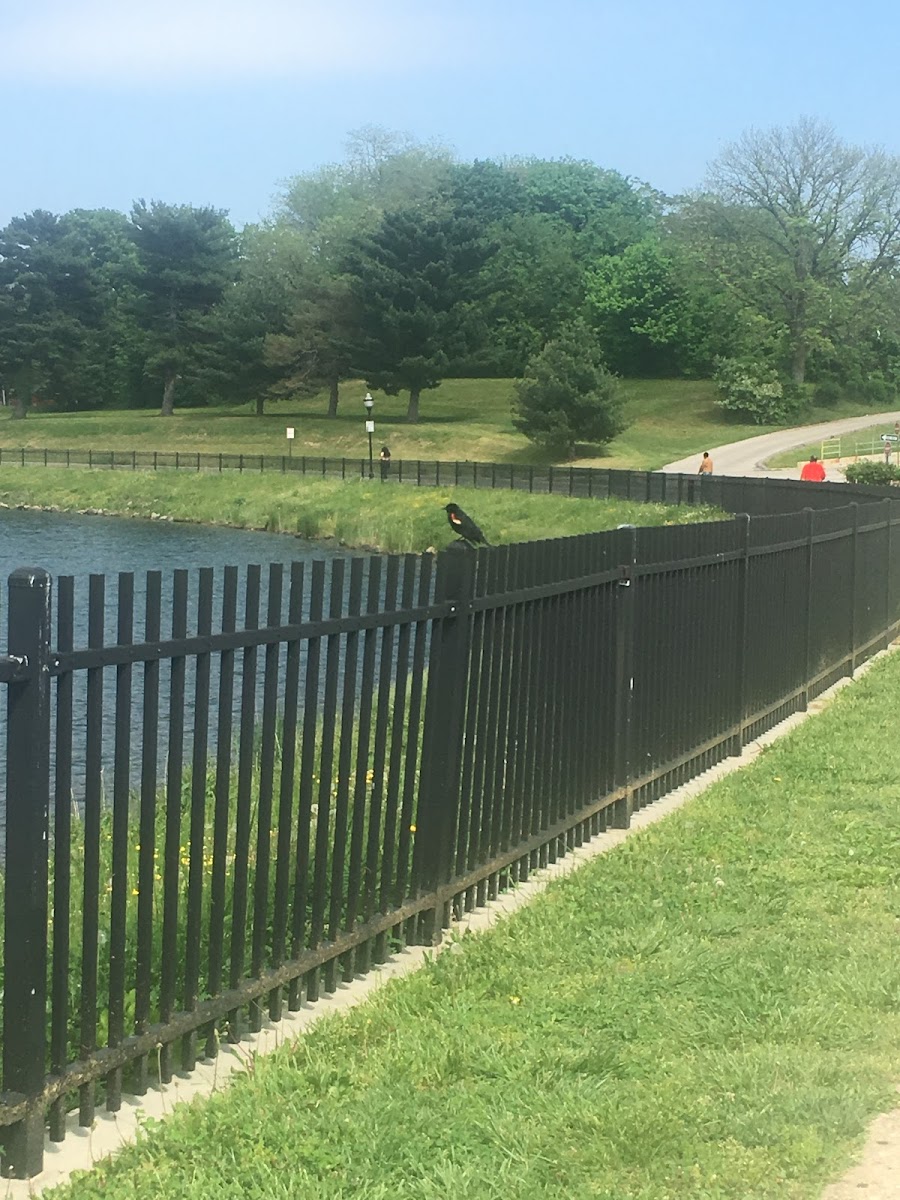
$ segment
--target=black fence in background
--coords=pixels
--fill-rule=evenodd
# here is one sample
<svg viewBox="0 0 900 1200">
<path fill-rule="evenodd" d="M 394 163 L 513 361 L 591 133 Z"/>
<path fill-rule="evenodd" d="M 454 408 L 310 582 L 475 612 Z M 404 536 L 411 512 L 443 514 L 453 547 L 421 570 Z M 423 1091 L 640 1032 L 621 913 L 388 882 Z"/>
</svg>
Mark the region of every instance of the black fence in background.
<svg viewBox="0 0 900 1200">
<path fill-rule="evenodd" d="M 709 503 L 731 512 L 746 512 L 752 515 L 792 511 L 799 507 L 831 508 L 857 499 L 869 503 L 875 495 L 890 495 L 890 489 L 842 483 L 802 484 L 797 480 L 668 474 L 663 472 L 567 466 L 502 464 L 465 461 L 406 460 L 394 458 L 384 483 L 443 488 L 462 487 L 516 490 L 584 498 L 614 498 L 671 504 Z M 77 449 L 0 449 L 0 466 L 84 467 L 136 471 L 181 471 L 208 473 L 290 474 L 313 479 L 368 480 L 370 465 L 367 459 L 267 455 Z M 374 462 L 372 479 L 381 480 L 379 462 Z"/>
<path fill-rule="evenodd" d="M 694 525 L 619 530 L 475 551 L 457 546 L 434 556 L 375 556 L 269 568 L 265 590 L 259 568 L 200 571 L 195 604 L 188 605 L 188 572 L 172 575 L 172 620 L 162 629 L 160 573 L 88 580 L 86 645 L 74 645 L 75 611 L 84 602 L 73 581 L 29 568 L 9 577 L 9 652 L 0 665 L 8 691 L 3 976 L 3 1069 L 0 1108 L 7 1174 L 30 1177 L 41 1170 L 45 1133 L 60 1141 L 76 1099 L 79 1124 L 90 1127 L 99 1103 L 115 1112 L 125 1091 L 139 1094 L 234 1040 L 367 970 L 403 944 L 435 942 L 450 920 L 611 826 L 627 827 L 632 812 L 742 747 L 890 642 L 900 626 L 900 504 L 887 489 L 657 476 L 634 472 L 589 472 L 611 495 L 626 477 L 631 493 L 741 507 L 734 519 Z M 113 767 L 104 770 L 100 732 L 111 707 L 115 719 Z M 115 628 L 106 628 L 106 591 L 116 589 Z M 84 772 L 72 774 L 78 731 L 83 731 Z M 777 500 L 800 509 L 765 516 Z"/>
</svg>

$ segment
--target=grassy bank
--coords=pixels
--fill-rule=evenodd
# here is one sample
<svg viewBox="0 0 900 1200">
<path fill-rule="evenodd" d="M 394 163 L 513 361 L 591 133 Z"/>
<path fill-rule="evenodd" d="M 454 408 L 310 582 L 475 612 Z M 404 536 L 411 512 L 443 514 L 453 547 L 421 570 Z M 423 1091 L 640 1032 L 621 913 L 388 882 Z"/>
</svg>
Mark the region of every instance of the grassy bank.
<svg viewBox="0 0 900 1200">
<path fill-rule="evenodd" d="M 833 448 L 835 440 L 840 442 L 842 460 L 851 462 L 856 454 L 869 455 L 881 451 L 880 438 L 883 433 L 895 434 L 895 422 L 882 422 L 848 433 L 840 438 L 830 440 Z M 822 455 L 823 441 L 808 442 L 775 456 L 766 464 L 773 467 L 792 467 L 808 459 L 811 454 Z M 828 457 L 834 456 L 832 451 Z"/>
<path fill-rule="evenodd" d="M 72 1200 L 229 1195 L 416 1200 L 556 1200 L 560 1196 L 609 1200 L 813 1200 L 826 1180 L 841 1173 L 873 1114 L 893 1104 L 900 1044 L 900 962 L 895 947 L 900 898 L 900 820 L 896 800 L 894 712 L 900 691 L 900 656 L 893 656 L 839 697 L 831 709 L 666 821 L 578 872 L 488 935 L 475 938 L 346 1016 L 328 1019 L 297 1044 L 261 1061 L 228 1092 L 176 1113 L 140 1143 L 58 1193 Z"/>
<path fill-rule="evenodd" d="M 13 421 L 5 413 L 0 418 L 0 447 L 126 449 L 278 454 L 287 453 L 286 426 L 295 427 L 294 453 L 359 458 L 367 455 L 362 383 L 344 383 L 338 417 L 328 420 L 326 396 L 271 402 L 262 418 L 246 407 L 177 410 L 168 420 L 149 410 L 84 413 L 33 413 L 24 421 Z M 513 381 L 508 379 L 451 379 L 422 397 L 422 422 L 412 427 L 405 422 L 406 398 L 375 394 L 376 441 L 389 443 L 394 457 L 527 463 L 543 461 L 541 454 L 512 426 L 510 403 L 513 397 Z M 624 381 L 629 427 L 600 457 L 588 446 L 579 461 L 608 466 L 653 469 L 692 453 L 775 429 L 727 421 L 715 404 L 715 391 L 710 381 L 662 380 Z M 858 414 L 861 406 L 844 404 L 825 410 L 810 409 L 803 420 L 811 422 Z"/>
<path fill-rule="evenodd" d="M 0 468 L 0 504 L 52 507 L 72 511 L 89 509 L 127 516 L 156 517 L 290 533 L 309 538 L 334 538 L 351 547 L 371 547 L 393 552 L 421 552 L 431 547 L 440 549 L 454 539 L 442 506 L 452 498 L 477 519 L 489 541 L 495 544 L 569 535 L 612 528 L 621 523 L 647 525 L 692 523 L 715 518 L 715 510 L 620 501 L 602 501 L 494 490 L 417 488 L 366 481 L 317 481 L 273 475 L 200 475 L 188 473 L 41 468 Z"/>
</svg>

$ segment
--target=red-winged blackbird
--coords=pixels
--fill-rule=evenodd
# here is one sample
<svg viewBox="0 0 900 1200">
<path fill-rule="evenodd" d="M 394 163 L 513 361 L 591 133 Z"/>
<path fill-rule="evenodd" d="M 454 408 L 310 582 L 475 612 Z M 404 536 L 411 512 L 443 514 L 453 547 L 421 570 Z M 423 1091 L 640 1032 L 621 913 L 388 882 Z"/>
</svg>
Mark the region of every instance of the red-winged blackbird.
<svg viewBox="0 0 900 1200">
<path fill-rule="evenodd" d="M 489 545 L 482 531 L 468 515 L 457 505 L 451 502 L 445 506 L 450 526 L 460 538 L 473 545 L 481 544 Z"/>
</svg>

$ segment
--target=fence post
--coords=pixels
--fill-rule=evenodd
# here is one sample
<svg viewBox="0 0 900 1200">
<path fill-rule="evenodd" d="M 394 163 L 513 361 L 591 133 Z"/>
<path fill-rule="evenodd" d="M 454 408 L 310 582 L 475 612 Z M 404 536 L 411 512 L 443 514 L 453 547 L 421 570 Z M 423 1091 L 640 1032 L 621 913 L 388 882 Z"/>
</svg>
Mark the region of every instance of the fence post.
<svg viewBox="0 0 900 1200">
<path fill-rule="evenodd" d="M 450 879 L 458 818 L 466 695 L 472 630 L 471 601 L 478 555 L 468 547 L 452 546 L 438 555 L 434 603 L 452 602 L 452 613 L 434 623 L 430 646 L 424 719 L 420 793 L 414 859 L 414 869 L 420 893 L 433 892 Z M 450 907 L 442 902 L 424 913 L 420 940 L 427 945 L 438 943 Z"/>
<path fill-rule="evenodd" d="M 615 789 L 625 794 L 612 805 L 612 828 L 629 829 L 633 810 L 633 797 L 630 786 L 631 772 L 631 731 L 634 672 L 634 614 L 636 543 L 636 530 L 632 525 L 621 528 L 622 545 L 619 553 L 620 575 L 616 591 L 615 674 L 614 718 L 615 724 Z"/>
<path fill-rule="evenodd" d="M 857 633 L 857 621 L 856 617 L 858 584 L 858 545 L 859 505 L 857 501 L 851 501 L 852 515 L 852 541 L 850 595 L 850 637 L 849 674 L 851 678 L 854 676 L 856 665 Z"/>
<path fill-rule="evenodd" d="M 736 647 L 734 681 L 735 686 L 734 707 L 736 732 L 731 740 L 730 755 L 741 755 L 744 744 L 744 721 L 746 713 L 746 672 L 749 605 L 749 566 L 750 516 L 746 512 L 735 515 L 735 520 L 740 523 L 738 539 L 741 556 L 738 560 L 738 589 L 736 623 Z"/>
<path fill-rule="evenodd" d="M 44 1086 L 46 1043 L 46 997 L 48 949 L 48 877 L 50 784 L 50 689 L 49 672 L 51 579 L 45 570 L 21 567 L 9 576 L 8 654 L 23 660 L 23 677 L 8 684 L 8 718 L 6 778 L 6 829 L 3 1010 L 6 1035 L 3 1042 L 3 1090 L 24 1096 L 29 1105 L 26 1115 L 4 1133 L 3 1175 L 28 1179 L 43 1170 L 44 1110 L 40 1100 Z"/>
</svg>

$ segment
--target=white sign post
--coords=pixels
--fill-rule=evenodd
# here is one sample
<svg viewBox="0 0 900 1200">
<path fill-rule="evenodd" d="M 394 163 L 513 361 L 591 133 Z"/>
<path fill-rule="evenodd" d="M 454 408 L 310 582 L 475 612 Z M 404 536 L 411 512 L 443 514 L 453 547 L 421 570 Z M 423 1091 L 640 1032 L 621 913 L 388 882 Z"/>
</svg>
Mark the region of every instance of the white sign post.
<svg viewBox="0 0 900 1200">
<path fill-rule="evenodd" d="M 288 440 L 289 450 L 289 457 L 292 457 L 292 451 L 293 441 L 295 437 L 295 427 L 286 427 L 286 436 Z"/>
</svg>

